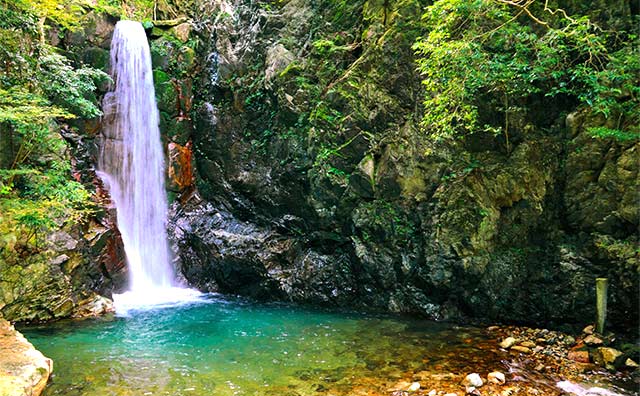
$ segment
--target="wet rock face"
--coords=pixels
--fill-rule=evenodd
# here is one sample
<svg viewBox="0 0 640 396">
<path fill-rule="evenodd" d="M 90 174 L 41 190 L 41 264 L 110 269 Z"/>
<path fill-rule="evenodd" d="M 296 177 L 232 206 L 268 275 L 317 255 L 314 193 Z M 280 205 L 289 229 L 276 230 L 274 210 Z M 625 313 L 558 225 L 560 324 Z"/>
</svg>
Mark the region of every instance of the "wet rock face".
<svg viewBox="0 0 640 396">
<path fill-rule="evenodd" d="M 38 351 L 23 337 L 21 333 L 17 332 L 12 325 L 5 320 L 0 318 L 0 394 L 10 396 L 39 396 L 44 389 L 46 385 L 53 368 L 53 363 L 51 359 L 45 357 Z"/>
<path fill-rule="evenodd" d="M 170 126 L 162 129 L 179 145 L 192 140 L 197 192 L 184 190 L 173 210 L 172 233 L 186 280 L 203 289 L 270 298 L 418 313 L 435 318 L 470 316 L 529 322 L 582 322 L 594 315 L 594 277 L 608 275 L 620 286 L 612 292 L 612 314 L 622 326 L 637 322 L 637 278 L 632 247 L 638 225 L 637 189 L 631 188 L 638 176 L 638 143 L 621 144 L 591 138 L 585 131 L 599 121 L 580 114 L 571 114 L 568 128 L 558 113 L 546 117 L 554 133 L 548 134 L 535 124 L 538 114 L 514 124 L 514 148 L 507 154 L 500 139 L 478 137 L 459 145 L 430 143 L 419 128 L 421 91 L 411 48 L 416 33 L 394 28 L 419 15 L 425 4 L 405 2 L 385 21 L 363 2 L 351 2 L 347 11 L 327 2 L 293 0 L 265 8 L 243 0 L 207 2 L 208 18 L 194 17 L 195 35 L 200 39 L 193 73 L 169 76 L 193 88 L 192 125 L 189 134 L 172 135 Z M 204 199 L 200 204 L 185 203 L 194 196 Z"/>
<path fill-rule="evenodd" d="M 335 305 L 346 302 L 354 293 L 353 280 L 340 278 L 339 266 L 349 266 L 349 260 L 336 261 L 334 257 L 324 255 L 309 249 L 304 250 L 302 241 L 298 238 L 283 235 L 276 231 L 238 220 L 228 212 L 222 211 L 207 203 L 192 201 L 180 207 L 171 219 L 169 231 L 178 255 L 178 266 L 186 281 L 202 290 L 242 295 L 258 299 L 285 299 Z M 345 267 L 343 275 L 349 277 L 353 271 Z M 177 209 L 177 203 L 172 209 Z"/>
</svg>

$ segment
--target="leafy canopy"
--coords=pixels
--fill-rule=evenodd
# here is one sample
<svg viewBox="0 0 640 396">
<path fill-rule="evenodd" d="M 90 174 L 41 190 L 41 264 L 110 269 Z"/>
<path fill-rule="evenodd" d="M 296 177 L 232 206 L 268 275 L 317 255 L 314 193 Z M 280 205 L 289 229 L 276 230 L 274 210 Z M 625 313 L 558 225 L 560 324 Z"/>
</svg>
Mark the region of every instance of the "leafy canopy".
<svg viewBox="0 0 640 396">
<path fill-rule="evenodd" d="M 585 16 L 569 16 L 563 9 L 551 8 L 549 1 L 513 0 L 439 0 L 425 10 L 423 20 L 429 33 L 414 44 L 419 70 L 424 78 L 423 82 L 426 92 L 423 125 L 435 139 L 460 138 L 479 131 L 504 134 L 508 138 L 510 118 L 527 113 L 527 106 L 535 99 L 562 95 L 591 107 L 595 112 L 607 117 L 620 118 L 618 128 L 638 135 L 640 57 L 638 51 L 637 36 L 631 32 L 618 32 L 603 30 Z M 503 122 L 499 124 L 487 117 L 484 110 L 492 108 L 501 112 Z"/>
<path fill-rule="evenodd" d="M 78 222 L 90 209 L 89 194 L 81 184 L 72 179 L 72 169 L 66 144 L 59 132 L 62 122 L 75 118 L 93 118 L 101 115 L 95 95 L 96 86 L 109 78 L 105 73 L 82 65 L 75 65 L 54 48 L 44 43 L 45 21 L 56 24 L 63 29 L 74 29 L 79 27 L 80 2 L 73 0 L 54 1 L 50 0 L 0 0 L 0 149 L 0 234 L 9 235 L 24 244 L 37 245 L 42 233 L 68 222 Z M 0 251 L 4 245 L 0 239 Z"/>
</svg>

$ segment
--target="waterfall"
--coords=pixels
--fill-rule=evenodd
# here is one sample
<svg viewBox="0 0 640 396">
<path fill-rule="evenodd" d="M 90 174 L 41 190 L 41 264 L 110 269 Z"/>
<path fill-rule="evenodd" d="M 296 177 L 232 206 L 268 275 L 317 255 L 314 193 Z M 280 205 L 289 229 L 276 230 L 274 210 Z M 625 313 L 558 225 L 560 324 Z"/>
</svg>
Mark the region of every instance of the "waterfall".
<svg viewBox="0 0 640 396">
<path fill-rule="evenodd" d="M 113 81 L 112 89 L 105 96 L 103 102 L 104 117 L 98 164 L 99 174 L 108 188 L 117 213 L 117 222 L 122 238 L 129 271 L 129 292 L 114 297 L 117 310 L 119 301 L 128 308 L 132 305 L 143 305 L 172 302 L 194 294 L 194 290 L 177 288 L 171 263 L 166 230 L 167 210 L 168 206 L 164 184 L 165 174 L 164 154 L 160 138 L 159 115 L 155 98 L 150 51 L 145 32 L 141 24 L 133 21 L 119 21 L 116 25 L 111 44 L 111 74 Z"/>
</svg>

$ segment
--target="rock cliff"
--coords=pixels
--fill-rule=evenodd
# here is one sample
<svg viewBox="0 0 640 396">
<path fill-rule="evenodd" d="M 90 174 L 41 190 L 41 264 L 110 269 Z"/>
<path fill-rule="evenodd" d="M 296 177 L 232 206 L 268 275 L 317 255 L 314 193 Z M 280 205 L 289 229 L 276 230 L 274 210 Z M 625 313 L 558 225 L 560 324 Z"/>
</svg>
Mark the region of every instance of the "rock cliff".
<svg viewBox="0 0 640 396">
<path fill-rule="evenodd" d="M 542 102 L 530 118 L 514 121 L 513 149 L 506 153 L 501 139 L 479 137 L 454 145 L 430 141 L 418 125 L 422 115 L 420 75 L 416 75 L 412 43 L 422 33 L 415 22 L 428 2 L 404 1 L 383 8 L 374 1 L 343 2 L 294 0 L 274 4 L 220 0 L 200 3 L 207 13 L 191 13 L 197 45 L 195 72 L 181 74 L 193 85 L 191 107 L 193 127 L 175 142 L 192 141 L 197 190 L 190 188 L 173 206 L 172 232 L 183 273 L 190 282 L 206 290 L 311 303 L 420 313 L 437 319 L 470 316 L 522 322 L 590 322 L 594 311 L 594 278 L 607 275 L 613 283 L 611 299 L 613 322 L 623 327 L 637 322 L 638 262 L 638 142 L 595 139 L 585 131 L 604 122 L 570 103 Z M 632 10 L 622 3 L 619 18 L 628 18 Z M 166 108 L 184 108 L 178 100 Z"/>
</svg>

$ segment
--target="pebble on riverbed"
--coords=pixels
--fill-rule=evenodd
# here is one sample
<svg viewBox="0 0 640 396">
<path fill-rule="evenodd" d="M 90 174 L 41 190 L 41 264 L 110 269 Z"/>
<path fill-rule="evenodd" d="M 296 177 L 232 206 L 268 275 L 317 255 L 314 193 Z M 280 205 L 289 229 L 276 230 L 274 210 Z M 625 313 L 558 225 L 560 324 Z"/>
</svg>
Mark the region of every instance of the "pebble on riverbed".
<svg viewBox="0 0 640 396">
<path fill-rule="evenodd" d="M 487 378 L 487 382 L 494 384 L 501 385 L 505 384 L 506 383 L 506 379 L 505 375 L 501 372 L 499 372 L 495 371 L 488 374 Z"/>
<path fill-rule="evenodd" d="M 484 383 L 482 379 L 478 373 L 473 373 L 466 376 L 462 383 L 465 387 L 470 387 L 477 388 L 481 387 L 485 384 Z"/>
<path fill-rule="evenodd" d="M 502 327 L 492 326 L 488 331 L 496 333 L 500 337 L 498 343 L 499 347 L 506 350 L 526 355 L 530 366 L 537 372 L 570 376 L 594 371 L 599 366 L 604 367 L 611 372 L 622 369 L 629 371 L 636 369 L 633 360 L 626 365 L 626 359 L 630 354 L 610 347 L 616 338 L 613 334 L 604 335 L 596 334 L 592 326 L 586 326 L 580 336 L 574 337 L 558 331 L 511 326 Z"/>
</svg>

